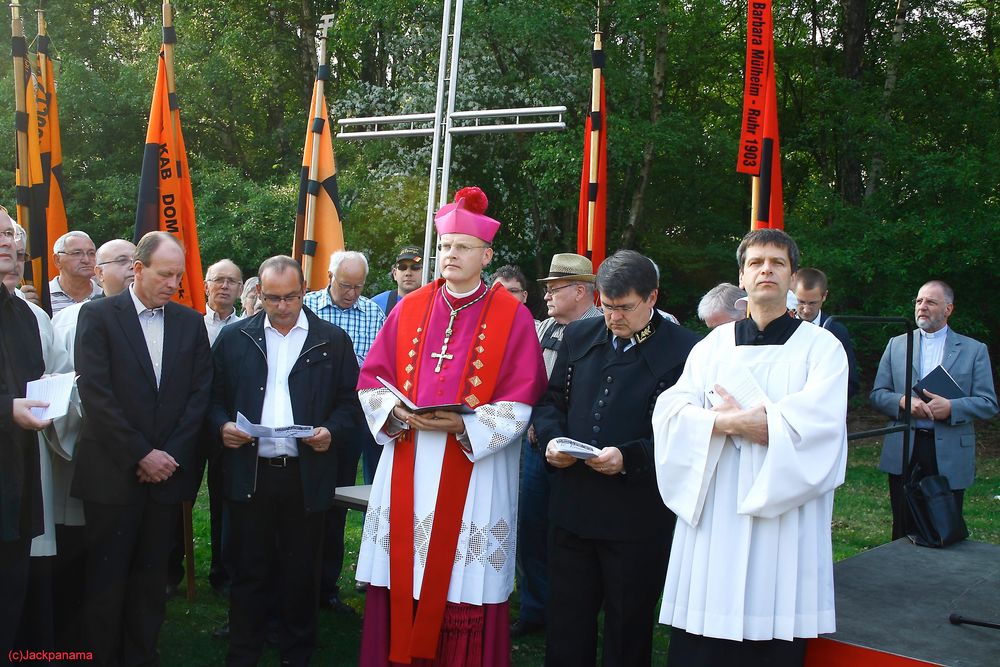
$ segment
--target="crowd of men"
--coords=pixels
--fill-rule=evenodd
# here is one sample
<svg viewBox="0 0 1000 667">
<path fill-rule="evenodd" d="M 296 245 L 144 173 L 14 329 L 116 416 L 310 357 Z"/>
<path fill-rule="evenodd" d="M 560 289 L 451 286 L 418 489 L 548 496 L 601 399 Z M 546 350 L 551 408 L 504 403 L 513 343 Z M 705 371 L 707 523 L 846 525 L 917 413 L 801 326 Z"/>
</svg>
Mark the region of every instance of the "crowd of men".
<svg viewBox="0 0 1000 667">
<path fill-rule="evenodd" d="M 50 318 L 23 280 L 25 233 L 2 211 L 0 221 L 0 649 L 86 651 L 99 665 L 157 665 L 167 600 L 183 577 L 182 502 L 194 500 L 205 476 L 210 502 L 212 587 L 230 599 L 229 622 L 215 633 L 228 641 L 227 665 L 256 665 L 269 641 L 287 665 L 323 662 L 315 652 L 319 609 L 355 613 L 341 598 L 346 507 L 334 503 L 336 488 L 355 485 L 359 467 L 370 490 L 355 578 L 365 600 L 359 664 L 509 665 L 512 638 L 544 632 L 547 665 L 649 665 L 655 618 L 672 628 L 668 662 L 674 665 L 802 665 L 806 639 L 835 630 L 831 525 L 834 490 L 845 480 L 847 401 L 860 387 L 850 334 L 823 310 L 829 283 L 821 270 L 800 266 L 799 248 L 785 232 L 761 229 L 747 234 L 737 249 L 737 284 L 722 283 L 705 294 L 696 311 L 711 331 L 703 339 L 658 309 L 660 268 L 637 251 L 619 250 L 596 267 L 580 254 L 557 253 L 540 283 L 547 317 L 537 322 L 525 306 L 531 286 L 517 266 L 503 266 L 484 279 L 502 223 L 488 216 L 482 191 L 467 187 L 437 213 L 439 279 L 421 286 L 422 249 L 404 245 L 390 268 L 396 288 L 367 299 L 368 257 L 352 250 L 332 254 L 327 285 L 309 292 L 299 263 L 286 255 L 266 258 L 249 281 L 233 261 L 223 258 L 207 268 L 205 315 L 173 302 L 184 272 L 184 249 L 169 232 L 151 232 L 136 244 L 114 239 L 98 248 L 85 232 L 72 231 L 55 242 Z M 959 507 L 974 476 L 974 420 L 993 417 L 998 405 L 986 346 L 947 327 L 955 296 L 948 284 L 931 279 L 915 298 L 915 381 L 943 365 L 964 394 L 955 399 L 927 393 L 912 397 L 913 457 L 924 473 L 945 475 Z M 869 401 L 895 423 L 905 422 L 905 335 L 888 342 Z M 31 411 L 46 404 L 25 398 L 27 382 L 65 371 L 79 375 L 68 414 L 52 422 Z M 889 474 L 894 540 L 911 529 L 904 505 L 901 433 L 885 438 L 880 468 Z M 516 584 L 521 607 L 515 613 L 507 605 Z"/>
</svg>

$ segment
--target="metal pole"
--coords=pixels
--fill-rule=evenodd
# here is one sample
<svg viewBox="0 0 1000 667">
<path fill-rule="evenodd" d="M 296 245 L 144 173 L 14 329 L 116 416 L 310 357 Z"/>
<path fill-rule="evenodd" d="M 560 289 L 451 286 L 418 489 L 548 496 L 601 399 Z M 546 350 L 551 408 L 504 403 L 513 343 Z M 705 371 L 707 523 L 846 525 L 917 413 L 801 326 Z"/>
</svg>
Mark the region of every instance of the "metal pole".
<svg viewBox="0 0 1000 667">
<path fill-rule="evenodd" d="M 456 0 L 456 13 L 450 65 L 450 79 L 453 84 L 449 88 L 447 113 L 445 118 L 446 128 L 441 188 L 439 202 L 439 207 L 448 203 L 448 194 L 452 149 L 452 140 L 451 131 L 455 109 L 456 87 L 454 83 L 457 79 L 459 66 L 460 46 L 463 10 L 464 0 Z"/>
<path fill-rule="evenodd" d="M 434 220 L 437 183 L 437 172 L 439 159 L 442 117 L 442 109 L 444 102 L 445 69 L 448 52 L 449 31 L 451 20 L 451 0 L 445 0 L 443 10 L 441 42 L 440 46 L 438 76 L 434 117 L 434 126 L 428 195 L 425 223 L 424 252 L 422 275 L 422 284 L 429 282 L 431 267 L 431 257 L 434 256 L 434 275 L 437 276 L 436 256 L 432 255 Z M 452 89 L 455 81 L 451 81 Z"/>
</svg>

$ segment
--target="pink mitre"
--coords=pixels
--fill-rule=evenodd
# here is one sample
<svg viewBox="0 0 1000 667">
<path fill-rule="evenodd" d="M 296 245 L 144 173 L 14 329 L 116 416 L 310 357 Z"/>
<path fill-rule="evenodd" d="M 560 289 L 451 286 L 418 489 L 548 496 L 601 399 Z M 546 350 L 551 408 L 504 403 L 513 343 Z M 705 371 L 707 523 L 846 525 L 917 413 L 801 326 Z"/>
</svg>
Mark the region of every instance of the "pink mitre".
<svg viewBox="0 0 1000 667">
<path fill-rule="evenodd" d="M 459 190 L 455 195 L 455 203 L 443 206 L 437 213 L 435 217 L 435 225 L 439 235 L 452 234 L 468 234 L 491 244 L 499 228 L 500 222 L 485 215 L 489 200 L 479 187 L 467 187 Z"/>
</svg>

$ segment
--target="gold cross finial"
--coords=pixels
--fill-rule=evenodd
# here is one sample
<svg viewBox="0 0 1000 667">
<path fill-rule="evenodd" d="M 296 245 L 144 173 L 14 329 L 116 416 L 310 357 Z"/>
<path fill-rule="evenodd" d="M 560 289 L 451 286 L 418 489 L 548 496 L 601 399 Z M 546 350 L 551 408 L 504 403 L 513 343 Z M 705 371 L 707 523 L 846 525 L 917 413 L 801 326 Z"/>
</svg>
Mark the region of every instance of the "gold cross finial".
<svg viewBox="0 0 1000 667">
<path fill-rule="evenodd" d="M 333 26 L 335 18 L 335 14 L 327 14 L 322 16 L 318 25 L 318 28 L 321 33 L 322 38 L 326 38 L 328 29 Z"/>
</svg>

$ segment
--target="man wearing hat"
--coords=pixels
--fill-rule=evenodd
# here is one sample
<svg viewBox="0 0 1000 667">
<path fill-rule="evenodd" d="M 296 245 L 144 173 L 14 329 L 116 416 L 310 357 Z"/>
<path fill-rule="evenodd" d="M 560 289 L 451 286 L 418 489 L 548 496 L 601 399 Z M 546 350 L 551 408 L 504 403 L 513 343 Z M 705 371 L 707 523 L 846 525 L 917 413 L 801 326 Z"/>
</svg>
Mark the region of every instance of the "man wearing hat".
<svg viewBox="0 0 1000 667">
<path fill-rule="evenodd" d="M 436 215 L 442 278 L 411 293 L 393 309 L 364 363 L 358 385 L 361 403 L 376 442 L 384 447 L 373 483 L 359 553 L 357 580 L 368 583 L 360 663 L 371 666 L 447 657 L 449 664 L 508 664 L 510 650 L 507 600 L 513 589 L 518 470 L 521 437 L 545 385 L 544 367 L 530 312 L 502 286 L 487 287 L 480 274 L 493 257 L 491 243 L 501 223 L 486 216 L 486 196 L 477 188 L 465 188 Z M 417 415 L 383 385 L 384 380 L 418 407 L 443 406 Z"/>
<path fill-rule="evenodd" d="M 547 550 L 549 487 L 549 474 L 545 466 L 544 445 L 540 447 L 532 427 L 527 434 L 527 443 L 522 452 L 518 526 L 517 580 L 520 597 L 519 619 L 511 626 L 511 636 L 518 637 L 543 630 L 545 621 L 545 611 L 548 599 Z M 591 259 L 570 252 L 553 255 L 548 276 L 538 280 L 544 290 L 544 299 L 549 317 L 536 325 L 548 378 L 551 374 L 566 325 L 580 319 L 603 316 L 601 312 L 594 304 L 594 275 Z"/>
<path fill-rule="evenodd" d="M 398 300 L 419 288 L 421 284 L 422 260 L 423 250 L 416 246 L 408 245 L 401 248 L 390 273 L 397 285 L 397 289 L 384 291 L 371 299 L 383 312 L 387 316 L 395 306 Z"/>
</svg>

